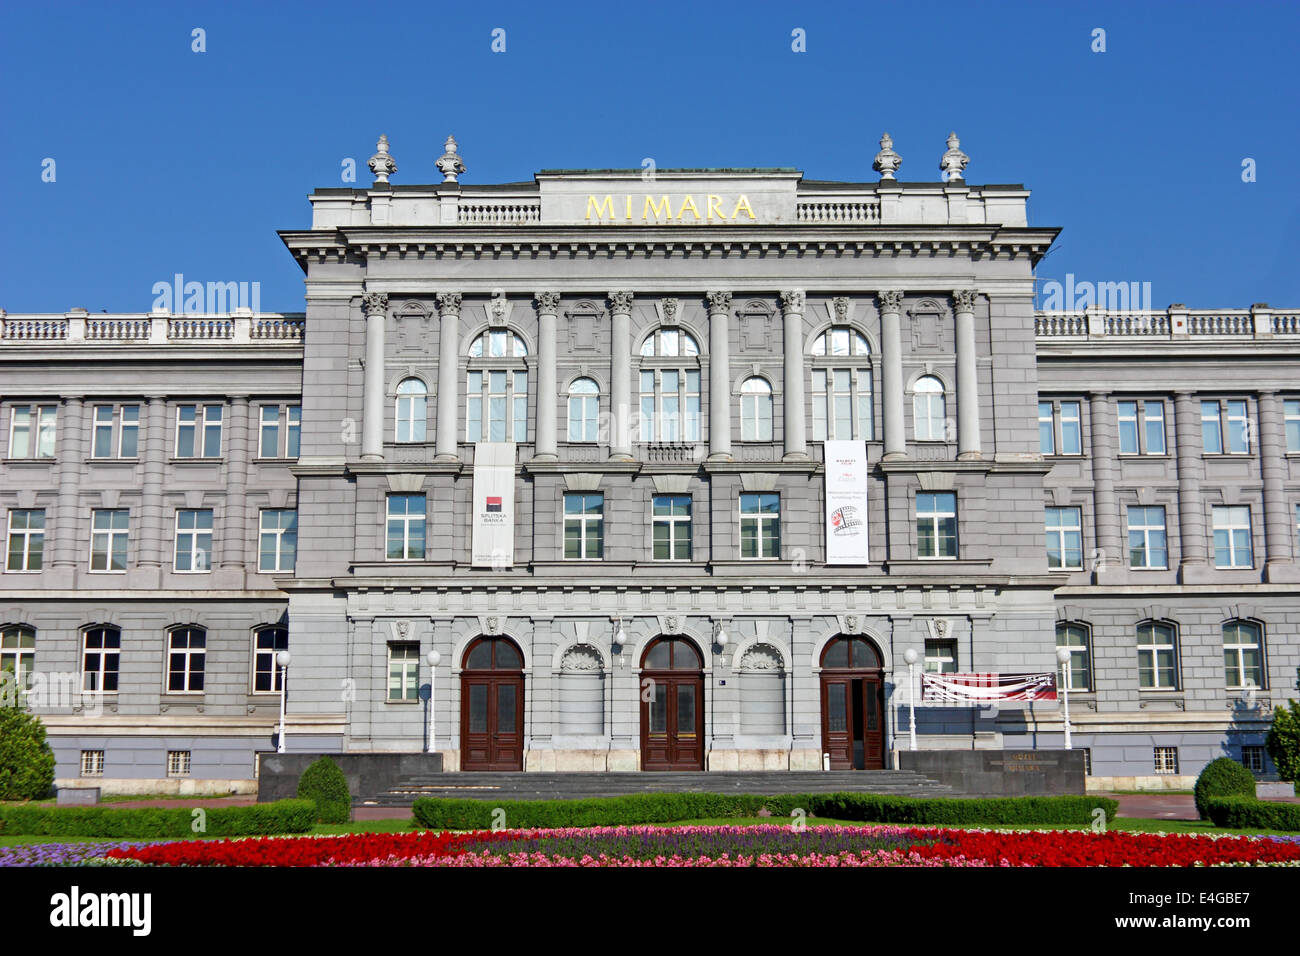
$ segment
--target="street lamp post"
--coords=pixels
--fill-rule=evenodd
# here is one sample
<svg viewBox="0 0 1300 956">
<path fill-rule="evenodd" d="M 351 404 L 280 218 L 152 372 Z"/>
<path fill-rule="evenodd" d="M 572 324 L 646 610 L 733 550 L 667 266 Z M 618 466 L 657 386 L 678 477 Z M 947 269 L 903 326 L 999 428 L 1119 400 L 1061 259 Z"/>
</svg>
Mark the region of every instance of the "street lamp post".
<svg viewBox="0 0 1300 956">
<path fill-rule="evenodd" d="M 281 650 L 276 656 L 276 661 L 280 668 L 281 690 L 279 732 L 277 752 L 282 753 L 286 752 L 286 731 L 285 727 L 286 713 L 287 679 L 287 674 L 291 659 L 290 653 L 286 650 Z"/>
<path fill-rule="evenodd" d="M 1071 680 L 1071 670 L 1069 664 L 1071 657 L 1071 651 L 1064 647 L 1057 650 L 1057 658 L 1061 665 L 1063 676 L 1061 688 L 1062 695 L 1064 726 L 1065 748 L 1068 751 L 1072 749 L 1072 735 L 1068 704 L 1068 697 Z"/>
<path fill-rule="evenodd" d="M 910 750 L 917 750 L 915 712 L 915 691 L 914 670 L 918 657 L 917 650 L 910 648 L 904 652 L 904 659 L 908 665 L 909 683 L 909 720 Z"/>
<path fill-rule="evenodd" d="M 435 752 L 436 748 L 435 721 L 436 707 L 435 689 L 436 685 L 436 669 L 442 656 L 436 649 L 431 649 L 426 656 L 430 666 L 429 720 L 429 727 L 427 752 L 431 754 Z"/>
</svg>

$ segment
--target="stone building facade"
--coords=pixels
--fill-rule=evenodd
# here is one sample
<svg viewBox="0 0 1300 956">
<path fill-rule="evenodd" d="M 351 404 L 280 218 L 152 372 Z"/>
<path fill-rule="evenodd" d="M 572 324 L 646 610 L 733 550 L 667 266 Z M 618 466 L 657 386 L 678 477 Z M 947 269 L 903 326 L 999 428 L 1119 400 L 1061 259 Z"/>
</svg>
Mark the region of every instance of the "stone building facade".
<svg viewBox="0 0 1300 956">
<path fill-rule="evenodd" d="M 5 316 L 1 350 L 7 569 L 0 577 L 4 652 L 51 691 L 62 681 L 106 693 L 39 698 L 65 780 L 95 774 L 116 788 L 247 789 L 279 721 L 277 650 L 288 644 L 287 743 L 291 750 L 413 751 L 436 748 L 450 770 L 804 769 L 885 766 L 910 743 L 910 702 L 922 671 L 1054 672 L 1058 644 L 1070 647 L 1072 745 L 1087 748 L 1095 785 L 1179 786 L 1221 752 L 1256 765 L 1272 706 L 1286 700 L 1300 656 L 1297 538 L 1300 499 L 1299 316 L 1274 310 L 1034 313 L 1034 267 L 1058 232 L 1027 224 L 1023 186 L 968 186 L 954 136 L 941 183 L 898 183 L 885 150 L 878 184 L 811 182 L 794 170 L 712 170 L 540 172 L 531 183 L 471 186 L 451 141 L 436 186 L 396 186 L 385 140 L 370 189 L 318 189 L 310 228 L 280 234 L 306 276 L 306 315 Z M 1056 702 L 944 707 L 917 702 L 917 742 L 922 748 L 1062 747 L 1065 726 Z M 826 509 L 827 449 L 865 459 L 864 552 L 840 564 L 827 547 L 847 512 Z M 37 511 L 45 549 L 38 569 L 29 566 Z"/>
</svg>

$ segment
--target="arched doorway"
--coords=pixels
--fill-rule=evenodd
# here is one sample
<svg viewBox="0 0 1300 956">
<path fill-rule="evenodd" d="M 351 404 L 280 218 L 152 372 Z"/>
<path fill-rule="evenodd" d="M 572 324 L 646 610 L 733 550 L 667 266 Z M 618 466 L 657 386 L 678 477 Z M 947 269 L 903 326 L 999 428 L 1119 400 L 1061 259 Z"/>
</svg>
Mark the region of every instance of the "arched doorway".
<svg viewBox="0 0 1300 956">
<path fill-rule="evenodd" d="M 869 641 L 861 637 L 840 636 L 828 643 L 821 656 L 822 751 L 830 756 L 830 769 L 884 769 L 884 710 L 883 669 L 880 654 Z"/>
<path fill-rule="evenodd" d="M 523 716 L 524 692 L 523 657 L 518 647 L 509 639 L 501 637 L 483 637 L 474 641 L 465 652 L 461 677 L 461 770 L 523 770 Z"/>
<path fill-rule="evenodd" d="M 694 643 L 686 638 L 662 637 L 651 642 L 643 655 L 640 690 L 641 708 L 641 765 L 643 770 L 704 770 L 703 667 L 702 655 Z"/>
</svg>

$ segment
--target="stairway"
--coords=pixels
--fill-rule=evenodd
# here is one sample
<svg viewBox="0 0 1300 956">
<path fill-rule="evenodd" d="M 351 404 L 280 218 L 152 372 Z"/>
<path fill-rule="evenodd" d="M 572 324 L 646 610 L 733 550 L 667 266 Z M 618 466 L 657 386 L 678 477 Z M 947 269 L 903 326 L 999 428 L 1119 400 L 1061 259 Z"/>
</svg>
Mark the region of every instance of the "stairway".
<svg viewBox="0 0 1300 956">
<path fill-rule="evenodd" d="M 917 797 L 962 796 L 951 788 L 914 771 L 876 770 L 868 771 L 692 772 L 466 772 L 402 776 L 397 784 L 386 792 L 354 801 L 357 807 L 407 807 L 418 797 L 486 800 L 539 800 L 596 798 L 660 792 L 730 793 L 765 795 L 818 792 L 854 792 Z"/>
</svg>

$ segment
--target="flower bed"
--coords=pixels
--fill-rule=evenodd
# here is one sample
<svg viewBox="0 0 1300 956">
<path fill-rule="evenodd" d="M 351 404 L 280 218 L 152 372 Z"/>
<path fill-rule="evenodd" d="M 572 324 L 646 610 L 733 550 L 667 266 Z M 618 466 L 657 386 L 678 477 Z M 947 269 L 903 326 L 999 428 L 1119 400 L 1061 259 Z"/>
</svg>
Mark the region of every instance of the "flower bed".
<svg viewBox="0 0 1300 956">
<path fill-rule="evenodd" d="M 990 831 L 891 827 L 809 827 L 801 831 L 785 825 L 708 827 L 613 827 L 461 833 L 365 834 L 337 837 L 197 841 L 114 848 L 104 854 L 109 860 L 171 866 L 633 866 L 1178 866 L 1279 864 L 1300 865 L 1300 843 L 1264 838 L 1074 831 Z"/>
</svg>

